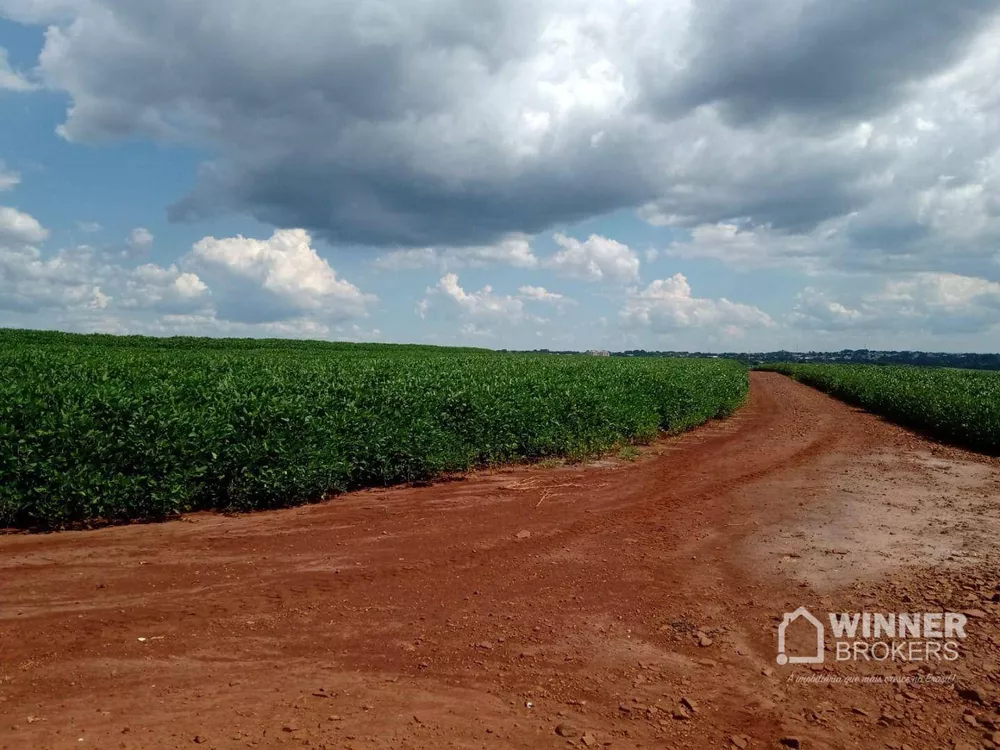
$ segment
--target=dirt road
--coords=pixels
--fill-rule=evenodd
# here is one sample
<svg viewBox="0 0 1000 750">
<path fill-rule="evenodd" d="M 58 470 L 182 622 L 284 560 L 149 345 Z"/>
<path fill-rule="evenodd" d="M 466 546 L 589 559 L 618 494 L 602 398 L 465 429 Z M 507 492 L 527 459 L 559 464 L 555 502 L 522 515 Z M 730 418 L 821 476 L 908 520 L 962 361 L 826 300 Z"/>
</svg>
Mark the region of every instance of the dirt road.
<svg viewBox="0 0 1000 750">
<path fill-rule="evenodd" d="M 766 747 L 892 748 L 991 747 L 1000 691 L 1000 605 L 992 602 L 1000 580 L 994 542 L 1000 529 L 1000 475 L 995 461 L 931 443 L 775 374 L 754 373 L 750 404 L 733 418 L 651 446 L 636 462 L 608 460 L 586 466 L 516 468 L 423 487 L 360 492 L 309 507 L 234 518 L 205 514 L 170 523 L 48 535 L 0 536 L 0 748 L 325 747 L 329 748 Z M 960 660 L 953 663 L 841 663 L 777 666 L 776 633 L 782 614 L 801 606 L 815 611 L 968 611 L 969 622 Z M 851 683 L 859 674 L 904 677 L 898 684 Z"/>
</svg>

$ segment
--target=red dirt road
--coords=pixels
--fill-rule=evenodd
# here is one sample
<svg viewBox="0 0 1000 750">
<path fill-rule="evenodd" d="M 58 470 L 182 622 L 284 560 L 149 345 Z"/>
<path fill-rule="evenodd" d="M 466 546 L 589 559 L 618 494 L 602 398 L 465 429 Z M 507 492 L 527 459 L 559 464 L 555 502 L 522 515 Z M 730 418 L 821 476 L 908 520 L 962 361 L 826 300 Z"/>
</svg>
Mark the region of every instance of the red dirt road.
<svg viewBox="0 0 1000 750">
<path fill-rule="evenodd" d="M 268 747 L 359 748 L 772 747 L 811 747 L 990 748 L 1000 724 L 1000 605 L 991 601 L 1000 579 L 993 546 L 1000 527 L 998 462 L 926 441 L 776 374 L 753 373 L 751 401 L 736 417 L 651 446 L 637 461 L 485 472 L 428 487 L 365 491 L 313 506 L 234 518 L 203 513 L 170 523 L 57 534 L 0 536 L 0 748 L 225 748 Z M 823 668 L 776 665 L 776 631 L 782 614 L 801 606 L 817 611 L 969 611 L 969 635 L 955 664 L 829 663 Z M 908 684 L 850 684 L 857 675 L 904 675 Z"/>
</svg>

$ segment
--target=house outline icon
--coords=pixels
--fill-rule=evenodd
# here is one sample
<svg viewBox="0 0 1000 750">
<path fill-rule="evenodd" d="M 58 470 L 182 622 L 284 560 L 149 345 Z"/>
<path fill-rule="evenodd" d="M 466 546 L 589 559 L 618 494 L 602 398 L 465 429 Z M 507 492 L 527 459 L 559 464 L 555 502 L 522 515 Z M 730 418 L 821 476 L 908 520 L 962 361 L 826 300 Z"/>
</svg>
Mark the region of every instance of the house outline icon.
<svg viewBox="0 0 1000 750">
<path fill-rule="evenodd" d="M 825 655 L 824 651 L 825 629 L 823 623 L 805 608 L 801 607 L 791 613 L 785 613 L 778 629 L 778 648 L 777 663 L 783 666 L 787 664 L 823 664 Z M 812 656 L 789 656 L 786 652 L 785 638 L 787 626 L 801 618 L 805 618 L 816 629 L 816 654 Z"/>
</svg>

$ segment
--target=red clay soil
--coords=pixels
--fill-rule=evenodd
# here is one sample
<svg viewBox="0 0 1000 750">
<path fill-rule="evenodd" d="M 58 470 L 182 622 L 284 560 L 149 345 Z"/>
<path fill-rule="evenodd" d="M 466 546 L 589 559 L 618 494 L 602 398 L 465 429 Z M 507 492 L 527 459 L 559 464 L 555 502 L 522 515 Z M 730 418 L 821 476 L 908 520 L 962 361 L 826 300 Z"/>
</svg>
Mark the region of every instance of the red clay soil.
<svg viewBox="0 0 1000 750">
<path fill-rule="evenodd" d="M 753 373 L 750 403 L 734 417 L 652 445 L 635 461 L 607 460 L 584 466 L 532 467 L 486 472 L 428 487 L 365 491 L 302 508 L 235 517 L 201 514 L 162 524 L 43 535 L 0 536 L 0 748 L 491 748 L 640 747 L 989 748 L 1000 725 L 1000 635 L 994 541 L 1000 525 L 997 461 L 934 444 L 776 374 Z M 776 634 L 782 615 L 801 606 L 818 611 L 969 611 L 968 636 L 955 663 L 777 665 Z"/>
</svg>

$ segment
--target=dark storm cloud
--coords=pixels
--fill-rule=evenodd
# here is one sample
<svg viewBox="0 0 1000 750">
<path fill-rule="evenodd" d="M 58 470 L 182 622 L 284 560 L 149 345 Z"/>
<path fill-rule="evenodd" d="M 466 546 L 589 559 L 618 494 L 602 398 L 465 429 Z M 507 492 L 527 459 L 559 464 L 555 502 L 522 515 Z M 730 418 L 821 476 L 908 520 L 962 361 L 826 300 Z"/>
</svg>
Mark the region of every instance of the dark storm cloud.
<svg viewBox="0 0 1000 750">
<path fill-rule="evenodd" d="M 736 220 L 744 220 L 792 233 L 809 232 L 823 221 L 846 214 L 870 201 L 869 190 L 860 183 L 860 176 L 886 162 L 884 155 L 865 152 L 847 154 L 824 143 L 797 140 L 780 133 L 746 136 L 746 145 L 757 143 L 757 147 L 735 147 L 725 141 L 712 143 L 662 190 L 659 198 L 644 209 L 644 214 L 655 222 L 687 227 Z"/>
<path fill-rule="evenodd" d="M 839 217 L 855 233 L 840 243 L 897 255 L 945 234 L 943 246 L 973 247 L 981 237 L 994 237 L 998 138 L 997 97 L 991 93 L 996 66 L 994 17 L 1000 0 L 706 0 L 695 3 L 658 0 L 485 0 L 285 1 L 216 0 L 211 3 L 117 0 L 0 0 L 0 11 L 25 21 L 51 23 L 37 73 L 49 87 L 67 92 L 72 102 L 62 132 L 69 139 L 90 142 L 134 136 L 191 144 L 217 154 L 189 195 L 179 198 L 170 215 L 180 220 L 223 211 L 248 212 L 280 227 L 303 227 L 330 240 L 366 245 L 460 245 L 489 242 L 508 232 L 537 232 L 558 224 L 640 205 L 649 219 L 690 228 L 738 218 L 742 224 L 804 237 Z M 958 67 L 963 72 L 944 84 L 929 76 Z M 980 190 L 978 197 L 958 191 L 958 183 Z M 981 236 L 962 228 L 980 225 Z"/>
<path fill-rule="evenodd" d="M 1000 6 L 998 0 L 731 0 L 704 0 L 696 4 L 686 68 L 674 79 L 653 83 L 657 104 L 668 112 L 684 112 L 694 107 L 718 102 L 732 121 L 747 123 L 786 113 L 810 116 L 820 123 L 843 118 L 858 118 L 881 112 L 907 94 L 907 86 L 954 63 L 964 54 L 969 38 L 982 30 Z"/>
<path fill-rule="evenodd" d="M 329 241 L 378 245 L 466 245 L 490 241 L 513 230 L 530 234 L 541 232 L 556 222 L 580 220 L 618 208 L 635 206 L 653 194 L 650 181 L 641 179 L 642 165 L 625 166 L 624 161 L 635 158 L 634 153 L 610 153 L 567 164 L 565 169 L 553 170 L 542 164 L 507 176 L 495 175 L 463 180 L 458 184 L 397 165 L 394 170 L 373 167 L 369 170 L 344 172 L 331 162 L 302 163 L 284 160 L 264 163 L 242 162 L 205 173 L 199 190 L 170 208 L 174 219 L 193 219 L 214 211 L 235 208 L 249 209 L 259 220 L 283 226 L 317 226 L 320 233 Z"/>
</svg>

